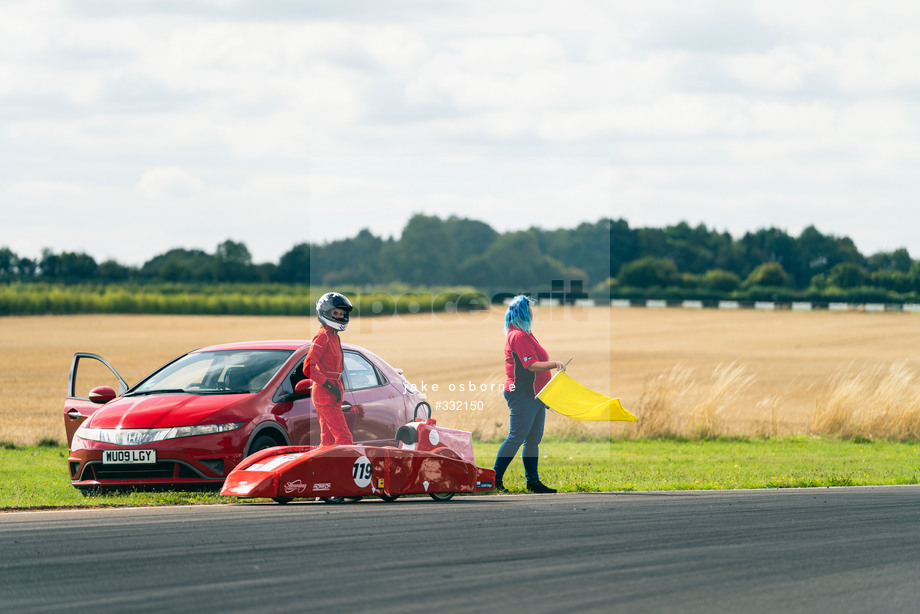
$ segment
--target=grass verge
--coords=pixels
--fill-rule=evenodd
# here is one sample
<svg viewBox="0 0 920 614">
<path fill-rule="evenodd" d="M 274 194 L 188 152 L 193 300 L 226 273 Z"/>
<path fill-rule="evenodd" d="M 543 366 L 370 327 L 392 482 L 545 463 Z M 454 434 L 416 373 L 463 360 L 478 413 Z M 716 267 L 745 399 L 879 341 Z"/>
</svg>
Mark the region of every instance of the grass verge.
<svg viewBox="0 0 920 614">
<path fill-rule="evenodd" d="M 690 441 L 661 439 L 602 441 L 545 441 L 541 446 L 541 481 L 564 492 L 684 490 L 809 487 L 910 484 L 920 483 L 920 442 L 846 441 L 818 438 L 790 438 L 786 439 L 723 439 Z M 66 467 L 67 449 L 62 446 L 45 445 L 25 448 L 0 447 L 0 510 L 233 503 L 237 499 L 221 497 L 214 492 L 124 492 L 85 497 L 70 485 Z M 505 484 L 510 490 L 524 492 L 523 466 L 518 457 L 511 465 L 505 477 Z M 481 466 L 490 467 L 501 442 L 477 442 L 477 461 Z"/>
<path fill-rule="evenodd" d="M 818 438 L 740 439 L 690 440 L 648 439 L 607 442 L 546 442 L 541 445 L 540 477 L 543 482 L 562 491 L 636 491 L 773 488 L 911 484 L 920 483 L 920 443 L 877 441 L 865 442 Z M 523 466 L 517 458 L 508 469 L 504 481 L 509 490 L 524 490 Z M 477 446 L 477 458 L 482 465 L 490 467 L 500 443 L 482 443 Z"/>
</svg>

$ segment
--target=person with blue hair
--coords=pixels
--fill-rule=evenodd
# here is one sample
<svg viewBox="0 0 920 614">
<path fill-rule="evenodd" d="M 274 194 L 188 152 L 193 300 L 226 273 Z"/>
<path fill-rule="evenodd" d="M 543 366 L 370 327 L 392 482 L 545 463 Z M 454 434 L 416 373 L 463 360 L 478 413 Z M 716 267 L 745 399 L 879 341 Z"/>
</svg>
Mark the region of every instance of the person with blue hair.
<svg viewBox="0 0 920 614">
<path fill-rule="evenodd" d="M 534 301 L 525 295 L 518 295 L 511 300 L 505 315 L 505 329 L 506 337 L 504 350 L 506 378 L 502 393 L 509 407 L 510 413 L 509 434 L 499 448 L 494 465 L 496 491 L 507 492 L 503 483 L 503 475 L 519 449 L 523 446 L 522 454 L 527 490 L 536 493 L 553 493 L 558 492 L 540 482 L 538 470 L 539 446 L 543 435 L 546 406 L 535 395 L 551 380 L 550 371 L 554 369 L 565 369 L 561 362 L 549 360 L 548 353 L 532 334 L 533 314 L 532 305 Z"/>
</svg>

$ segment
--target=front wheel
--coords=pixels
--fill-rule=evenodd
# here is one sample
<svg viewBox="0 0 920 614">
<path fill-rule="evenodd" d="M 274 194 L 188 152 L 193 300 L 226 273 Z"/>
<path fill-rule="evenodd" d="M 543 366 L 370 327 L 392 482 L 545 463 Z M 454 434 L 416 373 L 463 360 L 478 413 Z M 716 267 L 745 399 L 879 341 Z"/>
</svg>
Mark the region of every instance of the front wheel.
<svg viewBox="0 0 920 614">
<path fill-rule="evenodd" d="M 451 492 L 446 493 L 429 493 L 429 495 L 434 501 L 439 502 L 446 502 L 450 500 L 455 494 Z"/>
<path fill-rule="evenodd" d="M 248 451 L 247 456 L 268 448 L 275 447 L 279 445 L 275 439 L 275 438 L 267 434 L 260 434 L 251 444 Z"/>
</svg>

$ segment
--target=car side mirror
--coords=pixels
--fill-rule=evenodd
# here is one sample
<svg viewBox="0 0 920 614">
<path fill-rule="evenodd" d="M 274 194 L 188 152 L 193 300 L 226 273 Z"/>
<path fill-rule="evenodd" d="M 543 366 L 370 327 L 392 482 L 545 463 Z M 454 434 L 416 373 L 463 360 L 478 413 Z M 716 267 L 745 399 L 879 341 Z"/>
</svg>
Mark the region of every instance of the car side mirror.
<svg viewBox="0 0 920 614">
<path fill-rule="evenodd" d="M 311 396 L 312 391 L 313 381 L 309 379 L 304 379 L 299 381 L 295 384 L 294 393 L 297 398 L 303 398 Z"/>
<path fill-rule="evenodd" d="M 100 386 L 92 389 L 89 393 L 89 400 L 94 403 L 99 404 L 104 404 L 116 398 L 116 392 L 111 386 Z"/>
</svg>

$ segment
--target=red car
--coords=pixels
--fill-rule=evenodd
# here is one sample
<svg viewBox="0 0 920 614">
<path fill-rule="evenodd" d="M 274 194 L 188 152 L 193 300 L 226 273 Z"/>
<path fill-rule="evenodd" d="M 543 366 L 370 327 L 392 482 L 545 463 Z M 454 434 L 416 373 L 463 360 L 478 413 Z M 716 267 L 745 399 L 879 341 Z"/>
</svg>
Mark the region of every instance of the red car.
<svg viewBox="0 0 920 614">
<path fill-rule="evenodd" d="M 310 343 L 303 341 L 262 341 L 220 345 L 194 350 L 168 363 L 131 388 L 102 357 L 88 353 L 76 353 L 72 363 L 64 419 L 70 448 L 69 467 L 72 484 L 79 489 L 142 487 L 185 488 L 220 487 L 231 470 L 246 456 L 273 446 L 318 445 L 320 433 L 309 385 L 302 368 Z M 423 398 L 399 371 L 365 348 L 342 343 L 345 361 L 343 410 L 356 443 L 368 445 L 394 445 L 397 428 L 413 419 L 412 411 Z M 96 386 L 85 398 L 78 395 L 77 373 L 83 365 L 99 379 L 103 373 L 115 386 Z"/>
</svg>

